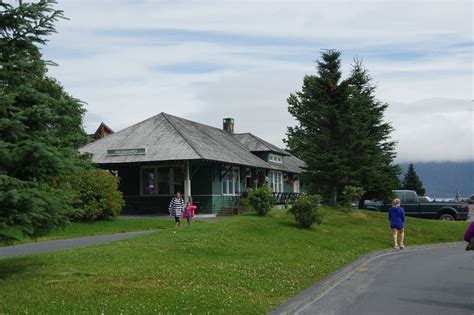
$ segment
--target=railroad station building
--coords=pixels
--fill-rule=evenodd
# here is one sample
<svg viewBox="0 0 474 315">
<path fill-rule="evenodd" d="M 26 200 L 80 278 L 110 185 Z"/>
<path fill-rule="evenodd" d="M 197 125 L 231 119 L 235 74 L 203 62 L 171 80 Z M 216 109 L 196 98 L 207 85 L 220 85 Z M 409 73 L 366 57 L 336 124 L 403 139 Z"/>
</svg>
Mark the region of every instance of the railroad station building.
<svg viewBox="0 0 474 315">
<path fill-rule="evenodd" d="M 118 132 L 108 132 L 102 137 L 82 147 L 79 152 L 92 154 L 92 161 L 100 167 L 111 171 L 121 178 L 119 188 L 122 192 L 126 203 L 123 213 L 134 214 L 148 214 L 167 213 L 169 200 L 178 191 L 182 192 L 186 201 L 191 201 L 197 205 L 200 213 L 216 214 L 223 209 L 235 207 L 237 198 L 248 188 L 253 188 L 268 183 L 277 199 L 282 202 L 295 197 L 302 189 L 300 178 L 304 162 L 282 149 L 250 133 L 234 134 L 234 120 L 230 118 L 223 119 L 223 129 L 213 127 L 164 113 L 161 113 Z"/>
</svg>

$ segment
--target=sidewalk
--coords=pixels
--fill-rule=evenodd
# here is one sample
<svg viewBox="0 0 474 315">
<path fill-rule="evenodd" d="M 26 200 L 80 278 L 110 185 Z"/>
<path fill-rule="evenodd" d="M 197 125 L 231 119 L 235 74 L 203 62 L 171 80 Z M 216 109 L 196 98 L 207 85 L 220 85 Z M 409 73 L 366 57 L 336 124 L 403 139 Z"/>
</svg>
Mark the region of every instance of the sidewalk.
<svg viewBox="0 0 474 315">
<path fill-rule="evenodd" d="M 131 214 L 129 215 L 125 214 L 120 216 L 121 220 L 122 219 L 134 218 L 132 219 L 141 218 L 151 218 L 167 220 L 168 219 L 173 220 L 175 220 L 168 215 L 158 214 L 153 214 L 135 215 Z M 193 220 L 207 221 L 218 220 L 227 217 L 218 217 L 214 214 L 196 214 Z"/>
<path fill-rule="evenodd" d="M 3 258 L 22 255 L 43 253 L 65 249 L 101 244 L 107 243 L 148 233 L 158 231 L 156 230 L 148 230 L 146 231 L 141 231 L 122 233 L 107 235 L 94 236 L 57 240 L 40 242 L 4 247 L 0 247 L 0 259 Z"/>
</svg>

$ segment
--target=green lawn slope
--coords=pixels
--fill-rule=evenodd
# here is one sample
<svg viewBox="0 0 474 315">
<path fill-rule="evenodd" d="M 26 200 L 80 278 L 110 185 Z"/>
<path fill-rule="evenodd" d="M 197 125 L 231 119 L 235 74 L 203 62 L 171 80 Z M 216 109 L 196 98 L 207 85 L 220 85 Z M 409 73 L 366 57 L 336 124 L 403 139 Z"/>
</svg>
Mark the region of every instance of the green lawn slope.
<svg viewBox="0 0 474 315">
<path fill-rule="evenodd" d="M 294 223 L 294 218 L 282 211 L 274 211 L 270 217 L 259 217 L 248 215 L 198 224 L 178 229 L 167 229 L 104 245 L 0 260 L 0 313 L 13 314 L 21 313 L 62 314 L 127 314 L 188 313 L 262 314 L 277 306 L 291 296 L 359 257 L 374 250 L 391 248 L 389 224 L 386 214 L 357 210 L 350 211 L 325 209 L 326 219 L 324 224 L 310 230 L 299 229 Z M 467 222 L 455 222 L 424 220 L 408 218 L 406 224 L 406 245 L 461 241 Z"/>
</svg>

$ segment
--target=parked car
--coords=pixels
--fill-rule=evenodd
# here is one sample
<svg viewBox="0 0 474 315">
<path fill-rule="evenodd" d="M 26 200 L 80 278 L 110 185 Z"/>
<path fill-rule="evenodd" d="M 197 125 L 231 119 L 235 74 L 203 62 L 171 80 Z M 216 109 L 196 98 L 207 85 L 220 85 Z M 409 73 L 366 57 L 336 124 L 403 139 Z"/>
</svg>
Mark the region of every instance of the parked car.
<svg viewBox="0 0 474 315">
<path fill-rule="evenodd" d="M 401 200 L 401 205 L 404 209 L 407 216 L 423 218 L 446 220 L 464 220 L 468 219 L 469 213 L 469 208 L 467 202 L 421 202 L 416 192 L 409 190 L 395 190 L 396 197 Z M 392 205 L 390 201 L 381 202 L 373 201 L 366 201 L 365 209 L 383 212 L 388 212 L 388 211 Z"/>
</svg>

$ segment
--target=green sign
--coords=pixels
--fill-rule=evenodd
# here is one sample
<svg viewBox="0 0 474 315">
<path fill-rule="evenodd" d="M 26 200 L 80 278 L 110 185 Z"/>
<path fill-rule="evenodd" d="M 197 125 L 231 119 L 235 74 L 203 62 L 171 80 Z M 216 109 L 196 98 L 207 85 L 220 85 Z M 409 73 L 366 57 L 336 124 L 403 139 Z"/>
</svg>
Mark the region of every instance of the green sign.
<svg viewBox="0 0 474 315">
<path fill-rule="evenodd" d="M 107 150 L 107 155 L 110 156 L 117 156 L 136 155 L 144 155 L 145 153 L 145 148 L 135 148 L 131 149 L 115 149 Z"/>
</svg>

